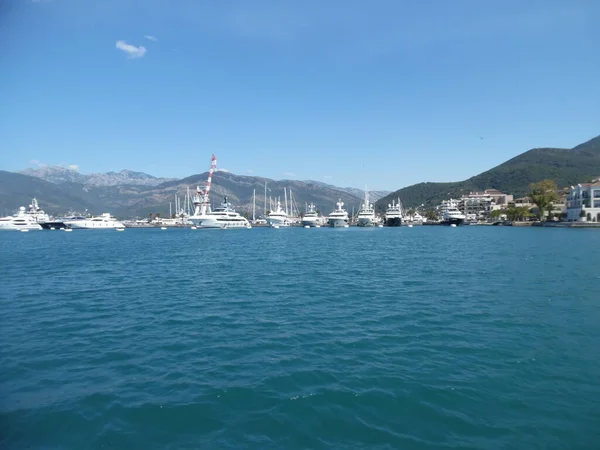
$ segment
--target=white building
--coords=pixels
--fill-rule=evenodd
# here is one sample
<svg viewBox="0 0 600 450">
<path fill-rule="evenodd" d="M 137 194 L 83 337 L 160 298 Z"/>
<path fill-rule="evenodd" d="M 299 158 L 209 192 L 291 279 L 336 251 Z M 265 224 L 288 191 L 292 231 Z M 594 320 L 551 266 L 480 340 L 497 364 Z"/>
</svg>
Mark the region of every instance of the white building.
<svg viewBox="0 0 600 450">
<path fill-rule="evenodd" d="M 471 192 L 467 195 L 463 195 L 459 201 L 458 207 L 466 216 L 468 221 L 475 221 L 486 220 L 489 216 L 492 210 L 497 210 L 504 209 L 509 203 L 513 201 L 513 196 L 505 194 L 495 189 L 488 189 L 479 193 L 479 191 Z"/>
<path fill-rule="evenodd" d="M 567 199 L 567 221 L 577 221 L 600 222 L 600 178 L 590 183 L 583 183 L 576 186 L 571 186 Z"/>
</svg>

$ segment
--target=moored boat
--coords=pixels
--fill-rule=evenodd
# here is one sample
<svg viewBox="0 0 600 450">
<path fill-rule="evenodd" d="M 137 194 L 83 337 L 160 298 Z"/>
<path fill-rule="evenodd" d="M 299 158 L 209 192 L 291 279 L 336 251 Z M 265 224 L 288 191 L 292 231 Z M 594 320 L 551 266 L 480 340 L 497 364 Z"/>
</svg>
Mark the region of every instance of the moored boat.
<svg viewBox="0 0 600 450">
<path fill-rule="evenodd" d="M 370 227 L 377 226 L 380 222 L 379 218 L 377 217 L 374 209 L 374 205 L 369 202 L 369 197 L 367 188 L 365 191 L 365 196 L 364 203 L 362 204 L 357 216 L 357 225 L 360 227 Z"/>
<path fill-rule="evenodd" d="M 321 219 L 318 213 L 314 204 L 310 203 L 307 207 L 307 211 L 302 218 L 301 222 L 302 226 L 307 227 L 315 227 L 321 223 Z"/>
<path fill-rule="evenodd" d="M 190 220 L 197 228 L 251 228 L 250 222 L 246 218 L 242 216 L 233 209 L 226 196 L 225 196 L 222 204 L 213 210 L 202 216 L 191 216 Z"/>
<path fill-rule="evenodd" d="M 329 227 L 345 227 L 349 226 L 349 217 L 347 211 L 343 207 L 344 203 L 343 203 L 340 198 L 336 204 L 336 208 L 328 217 L 328 223 Z"/>
<path fill-rule="evenodd" d="M 34 218 L 27 214 L 25 207 L 21 206 L 19 210 L 15 215 L 0 218 L 0 230 L 18 230 L 22 231 L 27 230 L 41 230 L 42 228 L 40 224 L 38 224 Z"/>
<path fill-rule="evenodd" d="M 199 228 L 229 229 L 232 228 L 251 228 L 250 222 L 247 219 L 236 212 L 228 201 L 226 195 L 222 204 L 213 210 L 211 210 L 210 201 L 210 193 L 212 182 L 212 174 L 216 171 L 217 159 L 213 153 L 211 161 L 211 165 L 205 187 L 202 189 L 198 185 L 196 193 L 193 199 L 194 209 L 194 214 L 186 218 L 194 227 Z"/>
<path fill-rule="evenodd" d="M 391 204 L 388 204 L 385 214 L 385 226 L 392 227 L 397 227 L 401 226 L 403 218 L 402 211 L 402 206 L 399 198 L 397 203 L 393 200 Z"/>
<path fill-rule="evenodd" d="M 452 225 L 456 226 L 463 225 L 465 221 L 466 216 L 457 208 L 457 200 L 452 200 L 445 201 L 440 205 L 441 217 L 442 219 L 440 223 L 443 225 Z"/>
<path fill-rule="evenodd" d="M 276 226 L 279 227 L 286 227 L 290 225 L 290 222 L 286 213 L 282 208 L 280 201 L 278 199 L 277 203 L 277 207 L 275 211 L 271 211 L 267 216 L 267 223 L 272 227 Z"/>
<path fill-rule="evenodd" d="M 104 213 L 99 216 L 92 217 L 80 219 L 70 220 L 65 220 L 64 224 L 73 229 L 106 229 L 125 228 L 125 225 L 119 221 L 113 216 L 109 213 Z"/>
</svg>

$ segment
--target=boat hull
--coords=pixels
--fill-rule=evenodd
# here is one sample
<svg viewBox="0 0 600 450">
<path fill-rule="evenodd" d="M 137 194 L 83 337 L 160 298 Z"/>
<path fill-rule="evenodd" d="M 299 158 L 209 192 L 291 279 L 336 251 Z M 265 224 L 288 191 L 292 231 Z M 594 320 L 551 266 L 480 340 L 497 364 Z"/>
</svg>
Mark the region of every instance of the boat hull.
<svg viewBox="0 0 600 450">
<path fill-rule="evenodd" d="M 319 218 L 315 217 L 310 217 L 312 218 L 303 218 L 301 221 L 301 225 L 304 226 L 315 227 L 318 225 L 320 225 L 320 221 Z"/>
<path fill-rule="evenodd" d="M 67 228 L 76 229 L 107 229 L 126 228 L 123 224 L 119 222 L 101 223 L 94 224 L 84 223 L 72 222 L 70 223 L 68 222 L 64 224 L 67 225 Z M 84 222 L 86 221 L 81 221 Z"/>
<path fill-rule="evenodd" d="M 40 224 L 42 228 L 47 230 L 54 229 L 59 229 L 68 228 L 68 227 L 64 222 L 60 221 L 57 221 L 53 222 L 48 222 L 40 223 Z"/>
<path fill-rule="evenodd" d="M 339 227 L 342 228 L 347 226 L 348 224 L 348 219 L 336 218 L 331 218 L 329 219 L 328 220 L 328 226 L 331 227 L 335 228 Z"/>
<path fill-rule="evenodd" d="M 289 226 L 289 222 L 287 219 L 273 218 L 267 218 L 267 224 L 272 227 L 274 226 L 285 227 Z"/>
<path fill-rule="evenodd" d="M 238 220 L 234 221 L 230 220 L 224 220 L 220 221 L 213 218 L 190 218 L 189 220 L 198 228 L 212 229 L 231 228 L 236 228 L 241 229 L 251 227 L 250 223 L 246 220 Z"/>
<path fill-rule="evenodd" d="M 362 227 L 372 227 L 377 225 L 371 217 L 359 217 L 357 221 L 357 226 Z"/>
<path fill-rule="evenodd" d="M 398 227 L 402 225 L 402 219 L 399 217 L 389 217 L 391 218 L 386 218 L 385 222 L 385 226 L 390 227 Z"/>
<path fill-rule="evenodd" d="M 6 225 L 0 225 L 0 231 L 13 231 L 18 230 L 16 231 L 25 230 L 29 231 L 32 230 L 42 230 L 42 227 L 38 224 L 29 224 L 27 225 L 13 225 L 15 226 L 10 225 L 4 226 Z"/>
<path fill-rule="evenodd" d="M 465 221 L 465 219 L 459 218 L 451 218 L 445 220 L 440 223 L 442 225 L 454 225 L 459 226 L 464 225 Z"/>
</svg>

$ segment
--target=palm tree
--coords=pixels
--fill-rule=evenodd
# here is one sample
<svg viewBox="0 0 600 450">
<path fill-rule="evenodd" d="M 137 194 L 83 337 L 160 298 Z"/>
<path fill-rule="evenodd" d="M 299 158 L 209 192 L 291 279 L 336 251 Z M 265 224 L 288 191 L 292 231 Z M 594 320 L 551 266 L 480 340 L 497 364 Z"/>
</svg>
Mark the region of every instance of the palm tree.
<svg viewBox="0 0 600 450">
<path fill-rule="evenodd" d="M 530 195 L 533 203 L 538 206 L 540 221 L 545 221 L 545 212 L 549 210 L 552 206 L 552 204 L 558 200 L 556 181 L 546 179 L 530 185 L 531 190 Z"/>
<path fill-rule="evenodd" d="M 497 209 L 499 210 L 494 210 L 489 213 L 490 220 L 491 219 L 497 219 L 504 214 L 505 214 L 505 210 L 501 210 Z"/>
<path fill-rule="evenodd" d="M 426 211 L 426 216 L 427 220 L 434 221 L 440 220 L 439 219 L 439 217 L 436 211 L 432 209 Z"/>
</svg>

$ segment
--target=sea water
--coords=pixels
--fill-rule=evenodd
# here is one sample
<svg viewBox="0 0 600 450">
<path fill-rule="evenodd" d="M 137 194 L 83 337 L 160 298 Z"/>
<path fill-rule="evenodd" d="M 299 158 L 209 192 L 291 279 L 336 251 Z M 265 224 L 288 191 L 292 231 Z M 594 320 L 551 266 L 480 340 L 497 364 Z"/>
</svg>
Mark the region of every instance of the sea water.
<svg viewBox="0 0 600 450">
<path fill-rule="evenodd" d="M 93 230 L 0 233 L 0 428 L 0 444 L 3 449 L 37 449 L 388 448 L 417 449 L 458 448 L 586 449 L 600 447 L 600 232 L 595 230 L 471 227 L 428 227 L 369 229 L 283 229 L 221 230 L 159 229 Z"/>
</svg>

